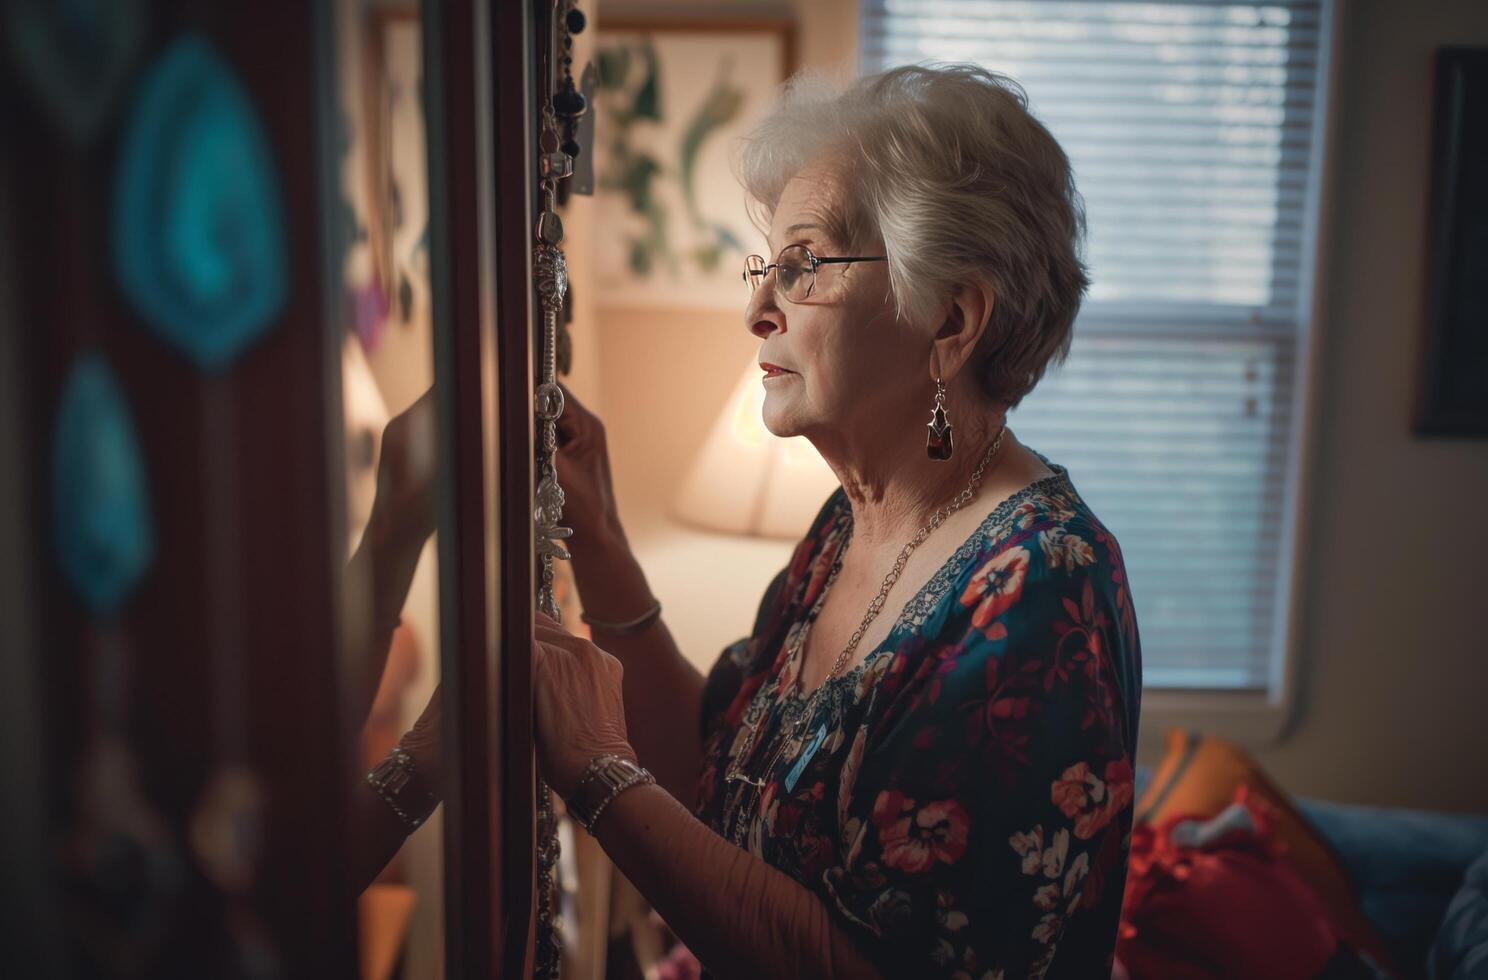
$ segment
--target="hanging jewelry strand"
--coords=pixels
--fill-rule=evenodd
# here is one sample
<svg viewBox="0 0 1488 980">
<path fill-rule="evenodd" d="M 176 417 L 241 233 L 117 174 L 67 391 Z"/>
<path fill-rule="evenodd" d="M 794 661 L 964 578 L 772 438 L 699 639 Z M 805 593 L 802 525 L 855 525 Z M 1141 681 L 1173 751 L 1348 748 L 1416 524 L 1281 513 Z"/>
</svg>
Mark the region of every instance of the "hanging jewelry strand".
<svg viewBox="0 0 1488 980">
<path fill-rule="evenodd" d="M 540 566 L 537 608 L 555 621 L 561 617 L 554 590 L 554 562 L 570 558 L 560 543 L 574 532 L 561 524 L 565 495 L 558 481 L 556 423 L 564 409 L 564 395 L 556 380 L 559 322 L 568 288 L 567 260 L 562 250 L 563 226 L 556 209 L 559 182 L 571 176 L 578 147 L 573 138 L 576 120 L 588 109 L 582 95 L 574 92 L 570 69 L 573 34 L 583 31 L 584 19 L 572 0 L 552 0 L 546 61 L 549 98 L 543 107 L 539 143 L 539 191 L 543 203 L 534 228 L 533 281 L 541 306 L 541 352 L 540 379 L 534 393 L 534 413 L 538 431 L 534 517 L 535 544 Z M 536 826 L 537 848 L 537 920 L 534 976 L 540 980 L 555 980 L 559 976 L 563 941 L 555 908 L 560 847 L 551 790 L 540 780 L 537 786 Z M 560 56 L 564 62 L 565 85 L 557 90 L 553 61 Z M 567 138 L 560 144 L 560 124 Z"/>
<path fill-rule="evenodd" d="M 571 536 L 573 530 L 560 524 L 565 496 L 556 476 L 556 423 L 564 408 L 563 392 L 556 382 L 556 346 L 559 315 L 567 289 L 566 259 L 559 245 L 563 228 L 554 207 L 556 180 L 565 168 L 554 167 L 549 156 L 570 160 L 565 154 L 544 154 L 542 163 L 544 207 L 537 220 L 534 253 L 534 282 L 542 307 L 542 329 L 541 378 L 534 395 L 534 410 L 539 432 L 536 496 L 534 514 L 536 547 L 541 569 L 537 603 L 539 611 L 555 620 L 561 618 L 554 591 L 554 562 L 570 557 L 558 542 Z M 557 866 L 561 855 L 551 790 L 540 780 L 537 787 L 536 829 L 537 845 L 537 922 L 534 976 L 542 980 L 555 980 L 559 974 L 562 946 L 554 910 Z M 552 133 L 546 115 L 544 137 Z"/>
</svg>

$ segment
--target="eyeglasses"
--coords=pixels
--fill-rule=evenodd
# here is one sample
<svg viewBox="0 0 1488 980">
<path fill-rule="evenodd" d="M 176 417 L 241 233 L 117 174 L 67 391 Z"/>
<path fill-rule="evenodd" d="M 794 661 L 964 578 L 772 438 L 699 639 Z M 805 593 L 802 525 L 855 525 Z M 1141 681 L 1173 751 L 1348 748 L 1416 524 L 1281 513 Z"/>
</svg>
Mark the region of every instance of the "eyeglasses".
<svg viewBox="0 0 1488 980">
<path fill-rule="evenodd" d="M 746 257 L 743 278 L 751 293 L 757 290 L 771 271 L 775 270 L 777 287 L 787 300 L 798 303 L 810 298 L 816 289 L 818 267 L 828 264 L 845 264 L 857 262 L 886 261 L 886 256 L 821 257 L 816 255 L 803 245 L 792 245 L 782 249 L 774 263 L 768 263 L 764 257 L 754 254 Z"/>
</svg>

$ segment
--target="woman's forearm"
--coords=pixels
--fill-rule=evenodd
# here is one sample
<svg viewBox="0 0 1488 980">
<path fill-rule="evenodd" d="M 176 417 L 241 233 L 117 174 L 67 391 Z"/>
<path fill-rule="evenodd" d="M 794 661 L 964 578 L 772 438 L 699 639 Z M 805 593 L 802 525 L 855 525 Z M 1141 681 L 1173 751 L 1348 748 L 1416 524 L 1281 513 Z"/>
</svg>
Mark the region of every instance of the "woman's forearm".
<svg viewBox="0 0 1488 980">
<path fill-rule="evenodd" d="M 349 881 L 353 893 L 358 894 L 372 883 L 402 847 L 410 832 L 405 824 L 365 781 L 365 777 L 358 773 L 349 790 L 350 819 L 348 849 Z"/>
<path fill-rule="evenodd" d="M 354 676 L 350 679 L 351 695 L 349 707 L 360 728 L 370 713 L 384 672 L 393 636 L 417 568 L 424 541 L 400 532 L 396 521 L 374 507 L 374 511 L 360 542 L 345 571 L 346 608 L 365 617 L 366 628 L 362 655 L 353 659 Z"/>
<path fill-rule="evenodd" d="M 638 633 L 617 636 L 598 626 L 593 627 L 593 642 L 624 664 L 623 694 L 628 737 L 639 759 L 676 799 L 692 800 L 702 756 L 700 720 L 703 677 L 681 654 L 664 622 L 659 620 Z M 655 601 L 643 573 L 622 534 L 617 532 L 600 541 L 574 542 L 573 555 L 575 579 L 586 613 L 595 619 L 619 622 L 636 618 Z"/>
<path fill-rule="evenodd" d="M 720 837 L 659 786 L 644 785 L 623 792 L 602 812 L 595 831 L 608 856 L 708 969 L 722 977 L 876 977 L 880 975 L 831 916 L 826 904 L 797 881 Z"/>
</svg>

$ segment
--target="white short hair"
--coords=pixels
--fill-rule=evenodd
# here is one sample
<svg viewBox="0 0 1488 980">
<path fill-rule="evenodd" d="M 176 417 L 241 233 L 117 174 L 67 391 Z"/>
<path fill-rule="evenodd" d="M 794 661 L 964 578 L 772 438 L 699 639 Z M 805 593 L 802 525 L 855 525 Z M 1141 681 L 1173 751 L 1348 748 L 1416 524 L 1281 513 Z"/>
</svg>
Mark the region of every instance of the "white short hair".
<svg viewBox="0 0 1488 980">
<path fill-rule="evenodd" d="M 810 164 L 831 166 L 852 192 L 841 196 L 844 213 L 830 216 L 843 247 L 859 248 L 882 240 L 898 315 L 920 323 L 936 314 L 957 284 L 972 281 L 989 284 L 996 298 L 979 352 L 986 390 L 995 399 L 1012 407 L 1035 386 L 1048 366 L 1067 355 L 1075 316 L 1089 281 L 1081 257 L 1085 215 L 1067 156 L 1046 128 L 1028 112 L 1026 94 L 1016 81 L 972 64 L 906 66 L 862 78 L 842 92 L 816 76 L 799 76 L 788 83 L 777 106 L 743 142 L 735 164 L 742 185 L 766 217 L 774 210 L 787 183 Z"/>
</svg>

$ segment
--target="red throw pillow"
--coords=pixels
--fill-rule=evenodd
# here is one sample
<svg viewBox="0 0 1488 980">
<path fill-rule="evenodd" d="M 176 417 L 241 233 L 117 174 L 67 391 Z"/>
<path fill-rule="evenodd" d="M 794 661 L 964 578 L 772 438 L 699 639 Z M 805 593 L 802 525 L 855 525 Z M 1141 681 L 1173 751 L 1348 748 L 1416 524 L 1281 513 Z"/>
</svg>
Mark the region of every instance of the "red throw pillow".
<svg viewBox="0 0 1488 980">
<path fill-rule="evenodd" d="M 1363 951 L 1389 971 L 1390 959 L 1387 949 L 1359 907 L 1350 880 L 1334 850 L 1293 805 L 1285 792 L 1238 746 L 1226 740 L 1183 729 L 1172 729 L 1165 735 L 1165 752 L 1141 798 L 1136 802 L 1136 821 L 1159 826 L 1178 813 L 1212 818 L 1234 799 L 1237 787 L 1245 786 L 1251 797 L 1266 800 L 1275 810 L 1274 836 L 1284 847 L 1283 858 L 1326 906 L 1350 946 Z"/>
<path fill-rule="evenodd" d="M 1340 944 L 1340 927 L 1310 887 L 1281 857 L 1283 849 L 1274 836 L 1277 810 L 1241 786 L 1235 792 L 1235 806 L 1211 821 L 1206 815 L 1175 814 L 1156 826 L 1146 824 L 1135 827 L 1116 955 L 1134 980 L 1249 980 L 1260 977 L 1276 980 L 1310 980 L 1322 973 Z"/>
</svg>

